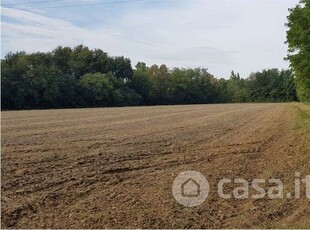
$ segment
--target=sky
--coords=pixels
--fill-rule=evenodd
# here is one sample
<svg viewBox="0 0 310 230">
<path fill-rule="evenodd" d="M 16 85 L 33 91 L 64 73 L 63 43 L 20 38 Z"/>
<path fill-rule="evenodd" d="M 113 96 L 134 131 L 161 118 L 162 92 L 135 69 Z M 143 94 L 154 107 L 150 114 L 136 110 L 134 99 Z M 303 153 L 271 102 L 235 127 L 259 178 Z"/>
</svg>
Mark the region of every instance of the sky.
<svg viewBox="0 0 310 230">
<path fill-rule="evenodd" d="M 283 60 L 287 52 L 287 47 L 284 43 L 287 29 L 285 26 L 288 9 L 294 7 L 299 0 L 44 0 L 2 0 L 1 15 L 1 55 L 2 59 L 8 52 L 24 51 L 28 52 L 49 51 L 60 45 L 73 47 L 82 44 L 92 48 L 99 48 L 113 56 L 124 56 L 130 58 L 133 66 L 139 61 L 143 61 L 149 66 L 155 64 L 165 64 L 169 67 L 203 67 L 218 78 L 229 78 L 231 71 L 239 72 L 242 77 L 248 77 L 250 73 L 268 68 L 288 68 L 289 63 Z"/>
</svg>

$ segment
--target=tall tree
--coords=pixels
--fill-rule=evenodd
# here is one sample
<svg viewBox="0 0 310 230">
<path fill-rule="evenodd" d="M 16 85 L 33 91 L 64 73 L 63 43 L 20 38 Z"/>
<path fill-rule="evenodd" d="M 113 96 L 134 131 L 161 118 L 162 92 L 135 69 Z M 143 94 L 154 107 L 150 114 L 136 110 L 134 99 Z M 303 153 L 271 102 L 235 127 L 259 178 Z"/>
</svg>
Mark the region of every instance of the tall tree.
<svg viewBox="0 0 310 230">
<path fill-rule="evenodd" d="M 25 108 L 24 106 L 26 91 L 27 89 L 23 75 L 30 69 L 30 65 L 27 59 L 27 54 L 24 52 L 18 52 L 16 53 L 9 53 L 5 56 L 4 60 L 1 60 L 1 104 L 2 108 L 7 109 L 20 109 Z"/>
<path fill-rule="evenodd" d="M 301 101 L 305 101 L 310 102 L 310 29 L 310 0 L 301 0 L 299 4 L 295 8 L 289 9 L 290 14 L 287 18 L 288 20 L 287 27 L 288 25 L 287 38 L 288 50 L 288 54 L 287 58 L 290 62 L 291 66 L 295 72 L 296 78 L 296 83 L 298 96 Z"/>
<path fill-rule="evenodd" d="M 70 62 L 72 58 L 72 49 L 69 47 L 63 47 L 59 46 L 53 50 L 51 54 L 55 66 L 60 69 L 63 73 L 68 74 L 72 74 L 72 70 L 70 66 Z"/>
<path fill-rule="evenodd" d="M 121 57 L 115 57 L 113 60 L 113 66 L 111 72 L 112 70 L 113 75 L 119 79 L 121 79 L 126 82 L 126 81 L 130 80 L 133 74 L 133 70 L 132 68 L 130 59 L 126 58 L 125 59 L 122 55 Z"/>
<path fill-rule="evenodd" d="M 146 72 L 148 68 L 147 69 L 146 63 L 142 62 L 138 62 L 135 67 L 136 67 L 136 70 L 144 72 Z"/>
<path fill-rule="evenodd" d="M 106 74 L 98 73 L 90 74 L 92 73 L 87 73 L 80 78 L 80 82 L 81 86 L 86 90 L 84 92 L 86 100 L 89 104 L 94 106 L 99 105 L 103 106 L 110 105 L 111 105 L 113 94 L 113 85 Z"/>
<path fill-rule="evenodd" d="M 142 62 L 138 63 L 133 74 L 130 59 L 122 57 L 111 57 L 106 53 L 99 49 L 92 50 L 87 47 L 81 45 L 72 49 L 68 47 L 58 47 L 51 52 L 42 53 L 40 52 L 28 54 L 23 52 L 9 53 L 1 62 L 1 100 L 2 109 L 60 108 L 71 107 L 110 106 L 164 104 L 179 104 L 233 102 L 291 101 L 296 100 L 295 79 L 291 71 L 287 70 L 270 69 L 254 73 L 247 79 L 243 79 L 233 71 L 229 80 L 223 79 L 218 80 L 205 69 L 201 68 L 181 68 L 169 69 L 165 64 L 148 66 Z"/>
<path fill-rule="evenodd" d="M 79 79 L 82 76 L 88 73 L 91 73 L 91 67 L 93 60 L 93 53 L 89 48 L 82 45 L 79 45 L 74 48 L 72 52 L 72 58 L 70 61 L 70 65 L 72 69 L 73 74 Z"/>
<path fill-rule="evenodd" d="M 153 83 L 149 75 L 145 72 L 137 70 L 135 70 L 132 78 L 130 82 L 129 83 L 130 88 L 134 90 L 140 95 L 141 95 L 142 99 L 141 103 L 145 104 L 149 104 L 150 102 L 150 96 L 152 91 L 153 85 Z"/>
</svg>

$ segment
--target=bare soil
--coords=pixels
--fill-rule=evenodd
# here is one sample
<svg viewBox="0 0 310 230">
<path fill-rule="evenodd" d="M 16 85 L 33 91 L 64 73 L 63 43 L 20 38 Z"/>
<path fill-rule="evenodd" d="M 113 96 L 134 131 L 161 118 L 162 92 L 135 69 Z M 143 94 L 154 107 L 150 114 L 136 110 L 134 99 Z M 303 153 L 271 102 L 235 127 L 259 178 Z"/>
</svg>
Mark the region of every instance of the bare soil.
<svg viewBox="0 0 310 230">
<path fill-rule="evenodd" d="M 295 170 L 304 175 L 310 175 L 310 135 L 305 122 L 298 115 L 300 111 L 310 112 L 309 106 L 297 103 L 287 104 L 239 104 L 138 107 L 85 109 L 49 110 L 2 112 L 1 200 L 2 228 L 267 228 L 271 227 L 284 228 L 310 227 L 310 198 L 274 200 L 265 199 L 225 200 L 218 196 L 216 186 L 217 181 L 223 178 L 244 178 L 250 181 L 255 178 L 281 178 L 285 184 L 293 184 Z M 211 185 L 209 197 L 202 205 L 192 208 L 184 207 L 176 202 L 172 194 L 172 182 L 179 173 L 188 170 L 200 171 L 208 180 Z"/>
</svg>

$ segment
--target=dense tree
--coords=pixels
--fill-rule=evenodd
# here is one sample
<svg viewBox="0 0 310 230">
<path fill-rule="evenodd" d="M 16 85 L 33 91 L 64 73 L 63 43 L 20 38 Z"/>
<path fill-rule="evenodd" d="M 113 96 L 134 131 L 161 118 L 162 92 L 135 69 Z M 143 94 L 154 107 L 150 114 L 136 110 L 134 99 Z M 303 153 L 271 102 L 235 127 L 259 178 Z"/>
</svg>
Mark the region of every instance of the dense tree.
<svg viewBox="0 0 310 230">
<path fill-rule="evenodd" d="M 249 100 L 259 102 L 273 102 L 288 101 L 292 101 L 296 100 L 296 92 L 295 87 L 294 78 L 290 70 L 284 70 L 280 71 L 277 69 L 271 69 L 267 70 L 264 70 L 261 72 L 252 73 L 248 79 L 247 83 L 249 92 Z"/>
<path fill-rule="evenodd" d="M 57 100 L 57 107 L 65 108 L 86 106 L 88 105 L 84 103 L 82 95 L 83 91 L 78 81 L 77 82 L 75 78 L 73 75 L 67 74 L 60 74 L 62 75 L 58 75 L 58 92 L 59 94 Z"/>
<path fill-rule="evenodd" d="M 85 99 L 89 105 L 95 106 L 96 105 L 105 106 L 110 105 L 113 100 L 113 85 L 110 81 L 111 76 L 107 76 L 107 74 L 97 73 L 91 74 L 93 73 L 88 73 L 86 74 L 80 78 L 80 83 L 83 89 L 84 89 Z"/>
<path fill-rule="evenodd" d="M 215 92 L 216 92 L 214 83 L 215 81 L 214 77 L 204 69 L 197 68 L 195 69 L 183 69 L 175 68 L 171 73 L 171 85 L 170 89 L 174 103 L 180 104 L 193 103 L 214 103 L 216 100 L 216 96 Z"/>
<path fill-rule="evenodd" d="M 148 73 L 151 78 L 154 85 L 154 86 L 151 93 L 151 103 L 154 104 L 169 104 L 171 101 L 170 88 L 170 78 L 171 80 L 170 74 L 171 74 L 167 66 L 163 64 L 158 67 L 157 65 L 153 65 L 149 68 L 147 68 L 146 72 Z"/>
<path fill-rule="evenodd" d="M 90 71 L 93 73 L 99 72 L 102 73 L 107 73 L 111 71 L 112 71 L 112 69 L 113 61 L 109 58 L 107 53 L 99 49 L 95 49 L 93 52 L 93 57 L 92 62 L 90 67 Z"/>
<path fill-rule="evenodd" d="M 72 70 L 73 71 L 70 66 L 73 53 L 71 48 L 69 47 L 64 47 L 58 46 L 57 48 L 53 50 L 51 54 L 54 65 L 59 69 L 65 74 L 72 74 Z"/>
<path fill-rule="evenodd" d="M 216 103 L 227 103 L 232 102 L 232 93 L 229 87 L 228 86 L 228 80 L 222 78 L 218 80 L 217 80 L 215 84 L 216 94 Z"/>
<path fill-rule="evenodd" d="M 301 0 L 299 5 L 294 8 L 289 10 L 290 14 L 288 17 L 288 22 L 287 24 L 288 28 L 287 35 L 288 51 L 289 53 L 287 58 L 290 62 L 293 69 L 296 75 L 297 92 L 300 100 L 310 102 L 310 29 L 310 0 Z"/>
<path fill-rule="evenodd" d="M 125 82 L 132 78 L 133 72 L 130 59 L 122 57 L 114 57 L 113 60 L 112 64 L 112 68 L 111 70 L 114 76 L 125 81 Z"/>
<path fill-rule="evenodd" d="M 138 62 L 135 67 L 137 68 L 135 69 L 142 72 L 146 72 L 147 71 L 147 67 L 145 63 L 143 62 Z"/>
<path fill-rule="evenodd" d="M 291 70 L 282 70 L 280 74 L 281 74 L 282 78 L 282 87 L 283 93 L 282 98 L 285 98 L 286 101 L 298 101 L 296 89 L 296 85 L 293 73 Z"/>
<path fill-rule="evenodd" d="M 139 70 L 135 70 L 132 78 L 130 82 L 129 83 L 129 87 L 132 89 L 141 96 L 142 101 L 139 101 L 144 104 L 149 104 L 150 102 L 150 96 L 152 92 L 153 84 L 153 83 L 149 75 L 145 72 Z"/>
<path fill-rule="evenodd" d="M 232 102 L 245 102 L 248 100 L 249 94 L 248 96 L 248 91 L 246 85 L 246 80 L 241 78 L 238 72 L 236 75 L 233 70 L 231 73 L 230 79 L 228 81 L 229 97 L 231 98 Z"/>
<path fill-rule="evenodd" d="M 69 63 L 71 67 L 73 74 L 78 78 L 88 73 L 93 73 L 92 68 L 91 70 L 93 58 L 93 53 L 89 48 L 82 45 L 78 45 L 80 46 L 75 47 L 72 52 L 72 57 Z"/>
<path fill-rule="evenodd" d="M 4 60 L 1 61 L 1 102 L 2 108 L 9 109 L 20 109 L 25 108 L 25 97 L 27 88 L 24 76 L 30 68 L 30 64 L 27 61 L 27 55 L 23 52 L 18 52 L 14 54 L 12 53 L 7 54 Z"/>
<path fill-rule="evenodd" d="M 178 68 L 170 69 L 165 65 L 153 65 L 149 67 L 143 62 L 139 62 L 133 72 L 129 58 L 119 57 L 111 57 L 99 49 L 92 50 L 87 47 L 81 45 L 74 48 L 66 47 L 58 47 L 51 52 L 43 53 L 39 52 L 30 54 L 20 52 L 7 54 L 1 62 L 2 77 L 1 82 L 2 109 L 62 108 L 75 107 L 144 105 L 173 104 L 214 103 L 292 101 L 296 100 L 295 80 L 292 71 L 271 69 L 253 73 L 246 79 L 241 78 L 238 73 L 232 72 L 229 79 L 217 79 L 204 68 Z"/>
<path fill-rule="evenodd" d="M 59 88 L 58 84 L 60 79 L 61 71 L 54 67 L 50 67 L 41 65 L 36 68 L 32 68 L 23 76 L 26 87 L 25 99 L 28 106 L 32 108 L 49 107 L 57 107 L 57 100 L 60 94 L 59 92 Z"/>
</svg>

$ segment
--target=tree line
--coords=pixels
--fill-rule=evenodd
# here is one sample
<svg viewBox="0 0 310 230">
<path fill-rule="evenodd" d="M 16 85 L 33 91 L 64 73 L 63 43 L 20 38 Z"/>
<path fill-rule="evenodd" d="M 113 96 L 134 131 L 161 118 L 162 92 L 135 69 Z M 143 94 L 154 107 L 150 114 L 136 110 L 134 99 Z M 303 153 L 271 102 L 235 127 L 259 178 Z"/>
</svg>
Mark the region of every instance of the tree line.
<svg viewBox="0 0 310 230">
<path fill-rule="evenodd" d="M 300 4 L 289 10 L 287 35 L 288 53 L 287 58 L 290 62 L 291 70 L 268 69 L 253 73 L 245 79 L 240 77 L 238 73 L 232 72 L 229 79 L 217 79 L 205 68 L 177 68 L 169 69 L 165 64 L 148 66 L 140 61 L 133 70 L 130 59 L 122 57 L 111 57 L 105 52 L 99 49 L 92 50 L 82 45 L 73 48 L 67 47 L 58 47 L 50 52 L 44 53 L 40 52 L 28 54 L 24 52 L 9 53 L 1 61 L 1 99 L 2 109 L 64 108 L 110 106 L 184 104 L 209 103 L 258 102 L 282 102 L 299 100 L 310 103 L 310 0 L 300 0 Z"/>
<path fill-rule="evenodd" d="M 114 106 L 186 104 L 212 103 L 253 102 L 284 102 L 297 100 L 293 71 L 287 70 L 269 69 L 254 73 L 245 79 L 241 78 L 238 73 L 232 72 L 229 79 L 217 79 L 204 68 L 177 68 L 169 69 L 165 64 L 148 66 L 140 61 L 133 69 L 129 58 L 121 57 L 111 57 L 105 52 L 99 49 L 92 50 L 85 46 L 80 45 L 73 48 L 67 47 L 58 47 L 52 51 L 44 53 L 40 52 L 28 54 L 24 52 L 10 53 L 1 61 L 2 109 L 64 108 Z"/>
</svg>

